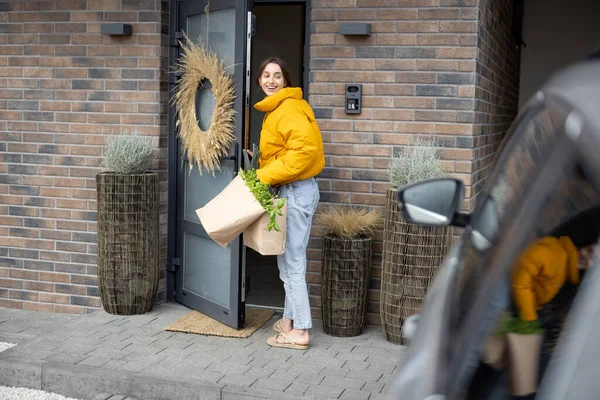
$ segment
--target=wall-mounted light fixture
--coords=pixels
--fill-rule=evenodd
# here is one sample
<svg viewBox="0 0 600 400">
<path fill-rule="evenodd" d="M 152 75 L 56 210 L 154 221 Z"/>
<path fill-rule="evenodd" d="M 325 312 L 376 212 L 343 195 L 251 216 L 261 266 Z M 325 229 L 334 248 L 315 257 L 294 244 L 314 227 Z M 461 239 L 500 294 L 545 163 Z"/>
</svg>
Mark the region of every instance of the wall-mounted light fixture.
<svg viewBox="0 0 600 400">
<path fill-rule="evenodd" d="M 340 26 L 340 34 L 346 36 L 371 36 L 371 23 L 341 23 Z"/>
<path fill-rule="evenodd" d="M 114 23 L 105 23 L 101 25 L 101 35 L 118 36 L 132 36 L 132 24 Z"/>
</svg>

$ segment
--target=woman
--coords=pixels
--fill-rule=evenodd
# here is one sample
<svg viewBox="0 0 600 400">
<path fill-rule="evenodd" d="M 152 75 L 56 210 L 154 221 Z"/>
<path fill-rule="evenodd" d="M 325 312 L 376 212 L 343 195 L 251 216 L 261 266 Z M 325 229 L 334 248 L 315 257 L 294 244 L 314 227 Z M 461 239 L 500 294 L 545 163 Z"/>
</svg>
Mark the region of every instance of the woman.
<svg viewBox="0 0 600 400">
<path fill-rule="evenodd" d="M 312 327 L 311 312 L 305 276 L 307 263 L 306 252 L 312 221 L 319 199 L 319 190 L 314 177 L 322 171 L 325 161 L 321 134 L 312 109 L 302 97 L 302 90 L 291 86 L 290 72 L 285 62 L 279 58 L 274 57 L 264 60 L 259 69 L 258 84 L 267 96 L 255 105 L 256 109 L 266 113 L 260 136 L 260 168 L 257 172 L 258 180 L 279 188 L 280 197 L 287 199 L 287 234 L 284 254 L 278 257 L 278 265 L 285 292 L 285 302 L 283 318 L 275 323 L 273 329 L 279 334 L 268 339 L 267 343 L 271 346 L 298 349 L 307 349 L 309 342 L 308 330 Z"/>
</svg>

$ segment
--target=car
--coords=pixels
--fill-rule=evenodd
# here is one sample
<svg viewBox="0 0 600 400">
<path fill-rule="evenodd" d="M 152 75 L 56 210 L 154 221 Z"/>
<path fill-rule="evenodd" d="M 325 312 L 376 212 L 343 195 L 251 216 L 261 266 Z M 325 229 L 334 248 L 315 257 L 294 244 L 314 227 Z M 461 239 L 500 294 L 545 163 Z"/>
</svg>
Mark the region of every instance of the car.
<svg viewBox="0 0 600 400">
<path fill-rule="evenodd" d="M 454 225 L 463 228 L 459 238 L 449 252 L 430 288 L 420 313 L 406 321 L 404 333 L 411 336 L 408 348 L 389 391 L 389 398 L 407 400 L 492 399 L 509 399 L 506 371 L 487 371 L 481 360 L 484 343 L 493 333 L 499 318 L 511 303 L 510 276 L 523 250 L 540 237 L 569 235 L 576 248 L 598 243 L 600 227 L 600 59 L 594 58 L 570 66 L 554 75 L 523 108 L 507 133 L 482 190 L 477 195 L 473 212 L 463 212 L 464 185 L 459 179 L 443 178 L 416 183 L 399 190 L 398 197 L 403 216 L 410 223 L 432 226 Z M 540 387 L 528 398 L 545 399 L 593 399 L 600 393 L 600 340 L 596 339 L 600 329 L 600 264 L 600 259 L 595 258 L 581 284 L 558 296 L 548 323 L 559 332 L 544 325 L 544 348 L 553 335 L 558 344 L 548 351 L 544 350 L 539 365 Z M 556 322 L 558 315 L 566 315 L 562 325 Z"/>
</svg>

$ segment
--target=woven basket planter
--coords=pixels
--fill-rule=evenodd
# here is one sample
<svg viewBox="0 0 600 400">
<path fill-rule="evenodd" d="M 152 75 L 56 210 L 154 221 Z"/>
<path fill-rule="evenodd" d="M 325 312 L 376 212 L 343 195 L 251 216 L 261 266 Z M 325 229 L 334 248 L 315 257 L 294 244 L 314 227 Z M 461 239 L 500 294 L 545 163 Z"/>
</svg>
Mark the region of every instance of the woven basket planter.
<svg viewBox="0 0 600 400">
<path fill-rule="evenodd" d="M 159 277 L 159 188 L 158 175 L 154 173 L 132 175 L 108 173 L 97 174 L 98 226 L 98 282 L 101 299 L 104 309 L 111 314 L 127 315 L 140 314 L 150 311 L 155 303 Z"/>
<path fill-rule="evenodd" d="M 328 235 L 324 237 L 322 253 L 322 274 L 321 293 L 323 328 L 324 332 L 330 335 L 340 337 L 347 337 L 360 335 L 365 324 L 367 307 L 367 297 L 369 285 L 372 253 L 372 241 L 370 237 L 366 238 L 346 239 Z"/>
<path fill-rule="evenodd" d="M 397 190 L 389 189 L 387 193 L 384 221 L 384 237 L 383 246 L 380 309 L 381 324 L 386 339 L 390 342 L 398 344 L 407 344 L 401 333 L 402 323 L 409 317 L 419 312 L 430 285 L 451 246 L 453 239 L 453 232 L 452 227 L 430 227 L 407 223 L 402 216 L 397 199 Z"/>
</svg>

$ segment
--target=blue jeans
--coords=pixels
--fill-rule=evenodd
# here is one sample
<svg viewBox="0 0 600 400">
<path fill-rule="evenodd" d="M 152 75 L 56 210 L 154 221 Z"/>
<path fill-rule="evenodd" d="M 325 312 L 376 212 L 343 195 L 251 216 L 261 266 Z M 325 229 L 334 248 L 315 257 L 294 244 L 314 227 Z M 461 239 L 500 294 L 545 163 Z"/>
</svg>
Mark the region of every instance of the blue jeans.
<svg viewBox="0 0 600 400">
<path fill-rule="evenodd" d="M 306 251 L 309 239 L 313 216 L 320 198 L 318 187 L 315 177 L 302 181 L 297 181 L 280 187 L 279 196 L 286 199 L 288 212 L 286 241 L 284 253 L 277 258 L 280 275 L 285 290 L 284 317 L 293 320 L 293 329 L 312 329 L 312 319 L 306 280 L 307 260 Z"/>
</svg>

